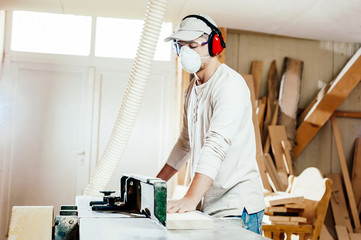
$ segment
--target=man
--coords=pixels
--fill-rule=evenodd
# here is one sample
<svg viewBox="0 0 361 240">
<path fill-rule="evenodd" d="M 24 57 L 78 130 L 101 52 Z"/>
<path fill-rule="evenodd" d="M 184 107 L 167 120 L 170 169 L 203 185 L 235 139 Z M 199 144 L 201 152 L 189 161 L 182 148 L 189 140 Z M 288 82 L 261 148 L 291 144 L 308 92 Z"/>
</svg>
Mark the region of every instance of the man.
<svg viewBox="0 0 361 240">
<path fill-rule="evenodd" d="M 168 201 L 167 208 L 168 213 L 194 211 L 203 198 L 202 211 L 216 217 L 238 217 L 243 219 L 247 229 L 261 234 L 261 224 L 264 211 L 264 202 L 261 182 L 256 162 L 256 151 L 254 129 L 252 119 L 252 109 L 249 90 L 242 76 L 224 64 L 220 63 L 216 57 L 225 47 L 221 33 L 212 19 L 204 15 L 191 15 L 184 18 L 179 24 L 171 36 L 165 39 L 165 41 L 173 40 L 175 49 L 184 70 L 194 74 L 195 78 L 191 82 L 185 94 L 183 125 L 181 133 L 165 165 L 156 177 L 168 181 L 183 166 L 190 156 L 192 175 L 192 181 L 186 194 L 181 200 Z"/>
</svg>

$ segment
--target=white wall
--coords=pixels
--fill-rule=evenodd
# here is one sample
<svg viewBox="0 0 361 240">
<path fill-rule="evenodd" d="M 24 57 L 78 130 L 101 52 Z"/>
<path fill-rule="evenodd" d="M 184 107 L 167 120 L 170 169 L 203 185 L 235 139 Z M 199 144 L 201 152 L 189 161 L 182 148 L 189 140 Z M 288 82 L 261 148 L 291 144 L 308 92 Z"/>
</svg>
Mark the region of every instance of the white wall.
<svg viewBox="0 0 361 240">
<path fill-rule="evenodd" d="M 0 129 L 2 138 L 0 156 L 0 239 L 5 239 L 11 207 L 15 205 L 55 205 L 55 214 L 58 214 L 59 205 L 74 204 L 75 195 L 82 194 L 96 165 L 103 152 L 113 127 L 125 89 L 133 60 L 129 59 L 112 59 L 89 57 L 80 57 L 12 52 L 9 48 L 10 40 L 7 39 L 5 45 L 6 56 L 3 68 L 3 77 L 0 83 L 1 88 L 0 95 L 2 116 Z M 122 173 L 129 173 L 155 176 L 165 161 L 175 141 L 177 125 L 175 119 L 177 98 L 179 97 L 176 86 L 174 62 L 154 62 L 153 68 L 138 118 L 122 158 L 107 188 L 119 191 L 119 179 Z"/>
<path fill-rule="evenodd" d="M 2 64 L 4 48 L 5 30 L 5 12 L 4 10 L 0 10 L 0 72 L 1 74 Z"/>
</svg>

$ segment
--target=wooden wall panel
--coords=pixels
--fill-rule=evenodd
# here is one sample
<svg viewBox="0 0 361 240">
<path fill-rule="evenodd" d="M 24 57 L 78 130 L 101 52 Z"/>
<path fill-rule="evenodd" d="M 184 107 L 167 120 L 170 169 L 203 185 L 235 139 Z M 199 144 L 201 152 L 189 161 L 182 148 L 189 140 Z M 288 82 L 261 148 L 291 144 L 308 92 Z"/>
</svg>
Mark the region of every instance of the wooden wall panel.
<svg viewBox="0 0 361 240">
<path fill-rule="evenodd" d="M 351 57 L 361 45 L 360 43 L 345 43 L 300 39 L 264 34 L 260 34 L 228 29 L 227 36 L 227 55 L 226 64 L 241 73 L 249 73 L 252 61 L 257 60 L 263 61 L 264 65 L 262 80 L 260 88 L 260 97 L 267 95 L 267 76 L 270 64 L 274 58 L 277 62 L 277 71 L 281 72 L 284 57 L 291 57 L 304 61 L 304 66 L 301 87 L 301 93 L 299 107 L 304 110 L 323 86 L 333 80 Z M 295 174 L 299 173 L 306 168 L 310 166 L 317 167 L 324 174 L 332 172 L 340 172 L 339 162 L 338 164 L 336 145 L 333 145 L 331 125 L 328 121 L 294 162 Z M 361 135 L 361 124 L 359 119 L 345 119 L 339 119 L 339 125 L 344 146 L 345 154 L 349 168 L 351 168 L 353 154 L 354 138 Z M 360 111 L 361 99 L 361 84 L 359 84 L 337 110 L 352 111 Z"/>
<path fill-rule="evenodd" d="M 238 71 L 244 73 L 248 73 L 251 66 L 251 61 L 256 60 L 264 61 L 264 68 L 260 90 L 260 97 L 265 96 L 267 91 L 267 76 L 270 64 L 274 58 L 277 62 L 277 69 L 281 73 L 284 57 L 289 57 L 299 59 L 304 61 L 304 68 L 301 89 L 300 108 L 305 108 L 308 104 L 318 92 L 319 80 L 327 83 L 331 80 L 333 72 L 332 69 L 333 64 L 332 60 L 333 58 L 332 49 L 330 50 L 321 46 L 322 42 L 313 40 L 308 40 L 276 36 L 238 32 L 230 30 L 228 32 L 228 41 L 227 46 L 228 50 L 227 54 L 236 50 L 231 49 L 234 45 L 238 45 Z M 230 42 L 235 39 L 230 37 L 235 34 L 239 36 L 239 42 Z M 226 63 L 232 61 L 227 59 Z"/>
</svg>

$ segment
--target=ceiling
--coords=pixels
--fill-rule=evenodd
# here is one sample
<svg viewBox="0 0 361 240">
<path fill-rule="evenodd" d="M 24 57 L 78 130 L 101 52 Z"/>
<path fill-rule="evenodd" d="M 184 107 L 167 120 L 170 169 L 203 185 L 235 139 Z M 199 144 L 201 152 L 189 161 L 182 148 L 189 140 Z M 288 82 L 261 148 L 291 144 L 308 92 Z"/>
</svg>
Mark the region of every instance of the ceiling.
<svg viewBox="0 0 361 240">
<path fill-rule="evenodd" d="M 186 15 L 196 13 L 202 13 L 210 15 L 219 26 L 235 29 L 280 35 L 311 39 L 351 42 L 356 42 L 361 43 L 361 0 L 303 0 L 301 1 L 293 0 L 231 0 L 170 0 L 165 18 L 166 21 L 170 21 L 176 23 Z M 147 0 L 0 0 L 0 9 L 11 10 L 18 10 L 39 11 L 70 14 L 113 17 L 143 19 L 145 12 Z"/>
</svg>

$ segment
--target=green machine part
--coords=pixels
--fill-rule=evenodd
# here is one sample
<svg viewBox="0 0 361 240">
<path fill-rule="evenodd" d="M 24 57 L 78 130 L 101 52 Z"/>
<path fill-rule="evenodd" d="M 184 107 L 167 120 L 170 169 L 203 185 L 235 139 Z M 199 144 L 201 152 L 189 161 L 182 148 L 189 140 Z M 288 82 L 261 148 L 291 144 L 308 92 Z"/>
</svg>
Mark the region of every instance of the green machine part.
<svg viewBox="0 0 361 240">
<path fill-rule="evenodd" d="M 152 179 L 147 181 L 154 186 L 154 214 L 157 219 L 165 226 L 166 226 L 166 222 L 167 202 L 167 186 L 165 181 L 158 179 Z"/>
</svg>

